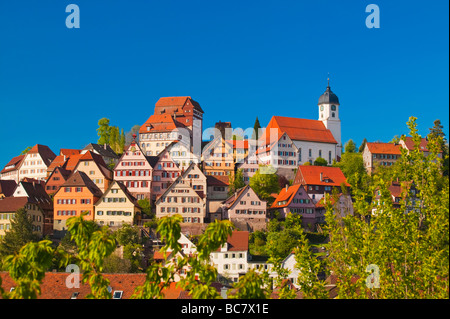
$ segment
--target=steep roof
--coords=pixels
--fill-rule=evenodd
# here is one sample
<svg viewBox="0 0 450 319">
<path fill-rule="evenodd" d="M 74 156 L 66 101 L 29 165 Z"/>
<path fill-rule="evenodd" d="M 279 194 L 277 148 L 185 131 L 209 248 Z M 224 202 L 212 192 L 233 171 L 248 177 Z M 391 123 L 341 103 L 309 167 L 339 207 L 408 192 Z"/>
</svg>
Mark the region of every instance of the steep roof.
<svg viewBox="0 0 450 319">
<path fill-rule="evenodd" d="M 29 182 L 22 181 L 18 184 L 22 185 L 22 186 L 26 193 L 28 197 L 28 201 L 35 204 L 39 205 L 42 209 L 52 209 L 53 207 L 53 203 L 51 199 L 45 190 L 44 186 L 41 183 Z"/>
<path fill-rule="evenodd" d="M 81 171 L 77 171 L 71 175 L 61 187 L 61 189 L 65 187 L 85 187 L 96 197 L 101 197 L 103 193 L 101 191 L 89 177 L 85 173 Z"/>
<path fill-rule="evenodd" d="M 56 156 L 53 152 L 48 146 L 44 145 L 36 144 L 27 152 L 27 154 L 31 154 L 38 153 L 46 166 L 49 166 Z"/>
<path fill-rule="evenodd" d="M 136 207 L 141 208 L 138 203 L 138 200 L 130 193 L 128 189 L 123 183 L 124 182 L 119 181 L 114 181 L 114 182 L 110 184 L 112 185 L 116 182 L 130 202 L 134 204 Z"/>
<path fill-rule="evenodd" d="M 249 241 L 249 232 L 247 231 L 233 231 L 231 235 L 227 237 L 228 251 L 247 251 L 249 246 L 248 247 Z"/>
<path fill-rule="evenodd" d="M 118 159 L 119 157 L 109 145 L 107 144 L 100 145 L 100 144 L 91 143 L 82 149 L 85 150 L 90 150 L 102 156 L 103 157 L 108 157 Z"/>
<path fill-rule="evenodd" d="M 207 186 L 222 186 L 226 187 L 229 186 L 229 176 L 227 175 L 206 175 L 207 181 Z"/>
<path fill-rule="evenodd" d="M 300 165 L 299 167 L 294 181 L 296 184 L 313 185 L 336 186 L 340 186 L 343 182 L 346 186 L 350 186 L 347 182 L 345 177 L 343 173 L 339 167 L 316 166 L 308 165 Z M 322 180 L 320 179 L 322 175 Z"/>
<path fill-rule="evenodd" d="M 60 149 L 60 154 L 58 155 L 65 155 L 67 156 L 79 154 L 81 153 L 81 150 L 75 149 Z"/>
<path fill-rule="evenodd" d="M 73 171 L 78 164 L 79 161 L 84 154 L 75 154 L 77 155 L 72 155 L 67 159 L 64 167 L 66 170 Z"/>
<path fill-rule="evenodd" d="M 411 151 L 412 150 L 415 148 L 415 144 L 412 137 L 408 136 L 403 139 L 403 140 L 407 149 Z M 427 152 L 429 152 L 428 145 L 428 139 L 426 138 L 421 138 L 421 140 L 419 146 L 420 151 Z"/>
<path fill-rule="evenodd" d="M 23 208 L 28 202 L 28 197 L 6 197 L 2 199 L 0 199 L 0 212 L 14 212 L 21 208 Z"/>
<path fill-rule="evenodd" d="M 250 189 L 250 186 L 248 185 L 245 186 L 235 191 L 235 193 L 227 198 L 223 203 L 224 204 L 229 208 L 230 208 L 240 199 L 247 189 Z"/>
<path fill-rule="evenodd" d="M 141 134 L 159 132 L 171 132 L 179 127 L 183 127 L 185 126 L 175 121 L 170 114 L 155 114 L 150 116 L 146 122 L 140 127 L 139 133 Z"/>
<path fill-rule="evenodd" d="M 79 162 L 84 161 L 91 161 L 95 162 L 97 166 L 98 166 L 104 177 L 108 179 L 112 179 L 113 178 L 112 173 L 113 172 L 109 169 L 104 161 L 102 156 L 93 152 L 89 150 L 84 154 L 83 154 L 79 160 Z"/>
<path fill-rule="evenodd" d="M 286 187 L 282 188 L 280 192 L 275 200 L 272 205 L 271 208 L 280 208 L 289 206 L 295 196 L 301 187 L 304 187 L 300 184 L 290 186 L 286 191 Z M 282 201 L 286 201 L 286 203 L 278 206 L 278 202 L 284 202 Z"/>
<path fill-rule="evenodd" d="M 179 97 L 161 97 L 157 102 L 155 105 L 155 110 L 154 114 L 159 114 L 158 110 L 161 108 L 176 107 L 174 108 L 178 107 L 180 108 L 186 105 L 188 104 L 186 103 L 191 103 L 199 112 L 204 113 L 204 112 L 197 101 L 193 100 L 190 96 L 181 96 Z"/>
<path fill-rule="evenodd" d="M 0 194 L 2 194 L 6 197 L 7 197 L 11 196 L 14 192 L 15 188 L 16 188 L 17 184 L 14 180 L 0 180 Z"/>
<path fill-rule="evenodd" d="M 368 142 L 367 141 L 366 146 L 371 153 L 374 154 L 390 154 L 401 155 L 401 146 L 398 144 L 391 143 L 373 142 Z"/>
<path fill-rule="evenodd" d="M 0 173 L 2 174 L 8 172 L 15 170 L 19 169 L 18 168 L 21 164 L 25 157 L 25 155 L 18 155 L 20 156 L 13 157 L 5 166 Z"/>
<path fill-rule="evenodd" d="M 280 137 L 284 132 L 294 141 L 304 141 L 337 144 L 337 143 L 330 130 L 327 129 L 322 121 L 278 116 L 273 116 L 263 133 L 261 138 L 264 139 L 266 144 L 270 143 L 270 129 L 275 129 Z"/>
</svg>

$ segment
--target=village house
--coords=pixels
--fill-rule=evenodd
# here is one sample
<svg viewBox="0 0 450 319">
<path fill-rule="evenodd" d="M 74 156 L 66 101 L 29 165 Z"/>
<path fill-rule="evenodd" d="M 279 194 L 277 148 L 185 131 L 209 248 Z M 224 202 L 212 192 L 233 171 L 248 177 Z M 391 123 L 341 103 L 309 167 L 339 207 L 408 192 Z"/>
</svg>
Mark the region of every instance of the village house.
<svg viewBox="0 0 450 319">
<path fill-rule="evenodd" d="M 183 96 L 181 97 L 163 97 L 159 99 L 155 105 L 154 113 L 141 127 L 139 131 L 141 147 L 145 154 L 151 156 L 159 155 L 171 142 L 180 142 L 186 145 L 193 154 L 200 157 L 203 126 L 203 116 L 204 112 L 199 103 L 195 101 L 189 96 Z"/>
<path fill-rule="evenodd" d="M 202 198 L 206 198 L 207 192 L 207 178 L 196 164 L 193 163 L 188 166 L 186 170 L 182 169 L 182 177 Z"/>
<path fill-rule="evenodd" d="M 55 158 L 49 166 L 48 165 L 47 172 L 47 178 L 48 178 L 56 167 L 61 167 L 66 168 L 68 161 L 69 158 L 72 157 L 76 158 L 78 160 L 81 156 L 81 150 L 71 149 L 60 149 L 60 151 L 59 155 L 55 157 Z"/>
<path fill-rule="evenodd" d="M 308 194 L 315 204 L 327 193 L 331 194 L 333 189 L 336 188 L 341 192 L 341 186 L 350 187 L 344 175 L 339 167 L 318 166 L 306 165 L 300 165 L 296 173 L 293 183 L 293 185 L 299 184 L 303 185 L 305 190 Z"/>
<path fill-rule="evenodd" d="M 0 237 L 5 231 L 10 229 L 10 221 L 18 209 L 23 208 L 26 210 L 27 214 L 32 222 L 34 232 L 41 238 L 47 235 L 51 235 L 53 231 L 53 204 L 50 198 L 45 191 L 43 185 L 38 182 L 33 182 L 21 181 L 16 187 L 12 195 L 11 196 L 0 199 L 0 211 L 2 214 L 0 217 L 0 223 L 4 222 L 0 227 Z"/>
<path fill-rule="evenodd" d="M 114 180 L 108 188 L 94 205 L 95 216 L 94 221 L 101 226 L 105 225 L 116 228 L 121 226 L 126 223 L 131 225 L 138 224 L 141 218 L 141 208 L 138 203 L 136 197 L 135 199 L 122 182 Z"/>
<path fill-rule="evenodd" d="M 1 170 L 0 175 L 0 180 L 12 180 L 16 182 L 17 184 L 19 181 L 19 168 L 21 165 L 25 157 L 25 155 L 22 155 L 14 157 L 5 165 L 5 167 Z"/>
<path fill-rule="evenodd" d="M 248 155 L 243 159 L 241 163 L 236 164 L 236 170 L 242 170 L 243 180 L 245 184 L 249 184 L 250 178 L 254 176 L 254 175 L 258 170 L 260 166 L 257 156 L 255 154 L 251 155 Z"/>
<path fill-rule="evenodd" d="M 367 142 L 365 146 L 362 154 L 363 158 L 364 166 L 369 174 L 373 173 L 377 166 L 390 166 L 394 165 L 397 160 L 401 158 L 401 145 L 393 143 L 371 142 Z"/>
<path fill-rule="evenodd" d="M 389 195 L 393 208 L 400 209 L 403 205 L 406 213 L 413 211 L 420 211 L 420 200 L 419 193 L 414 183 L 410 182 L 402 182 L 397 179 L 392 181 L 388 187 Z M 375 215 L 380 211 L 379 206 L 384 203 L 384 201 L 380 190 L 378 188 L 375 192 L 373 202 L 374 206 L 371 212 Z"/>
<path fill-rule="evenodd" d="M 121 181 L 128 189 L 132 195 L 138 199 L 151 198 L 151 193 L 153 170 L 153 166 L 159 158 L 146 156 L 136 141 L 136 135 L 134 135 L 133 140 L 123 153 L 114 169 L 114 180 Z"/>
<path fill-rule="evenodd" d="M 181 174 L 181 170 L 178 165 L 174 161 L 166 148 L 154 159 L 153 173 L 152 180 L 152 185 L 151 194 L 152 200 L 156 200 L 157 197 L 162 195 L 167 189 Z"/>
<path fill-rule="evenodd" d="M 178 214 L 180 214 L 183 218 L 183 223 L 205 223 L 206 211 L 206 199 L 204 196 L 200 196 L 193 188 L 188 181 L 179 176 L 173 183 L 169 185 L 162 195 L 157 198 L 155 202 L 156 212 L 156 218 Z"/>
<path fill-rule="evenodd" d="M 86 152 L 90 151 L 98 155 L 100 155 L 108 168 L 112 167 L 117 164 L 117 163 L 119 159 L 119 155 L 115 153 L 113 149 L 107 144 L 99 145 L 101 144 L 90 143 L 80 151 L 81 154 L 85 154 Z"/>
<path fill-rule="evenodd" d="M 166 148 L 166 149 L 170 156 L 180 169 L 187 169 L 192 163 L 199 165 L 201 162 L 201 155 L 192 153 L 187 145 L 179 142 L 171 142 Z"/>
<path fill-rule="evenodd" d="M 286 187 L 282 188 L 280 192 L 270 208 L 271 215 L 274 215 L 277 211 L 277 218 L 284 219 L 288 213 L 299 214 L 302 218 L 302 226 L 306 229 L 315 229 L 316 223 L 323 222 L 324 216 L 316 211 L 314 202 L 306 191 L 304 186 L 300 184 L 296 184 L 291 186 L 286 185 Z"/>
<path fill-rule="evenodd" d="M 113 179 L 113 172 L 109 169 L 101 156 L 91 151 L 86 151 L 79 159 L 74 171 L 78 171 L 83 172 L 89 177 L 100 190 L 103 193 L 109 186 Z"/>
<path fill-rule="evenodd" d="M 248 230 L 265 229 L 267 218 L 267 201 L 261 200 L 251 187 L 248 185 L 238 190 L 222 203 L 222 219 L 229 219 L 235 224 L 244 224 Z"/>
<path fill-rule="evenodd" d="M 231 174 L 234 170 L 234 166 L 235 164 L 233 154 L 233 144 L 226 142 L 226 140 L 220 136 L 218 136 L 204 146 L 202 154 L 203 170 L 205 175 L 220 176 L 226 176 Z"/>
<path fill-rule="evenodd" d="M 248 269 L 248 264 L 249 256 L 248 247 L 249 231 L 233 231 L 231 235 L 227 237 L 227 242 L 221 247 L 214 252 L 211 253 L 211 261 L 217 270 L 219 275 L 228 279 L 234 282 L 238 282 L 240 276 L 244 275 Z"/>
<path fill-rule="evenodd" d="M 402 147 L 406 149 L 408 154 L 415 149 L 415 144 L 411 136 L 407 136 L 401 139 L 400 139 L 399 143 Z M 426 157 L 430 154 L 430 150 L 428 148 L 428 138 L 424 137 L 426 138 L 421 138 L 419 146 L 419 149 L 424 155 Z M 440 151 L 437 155 L 438 159 L 442 157 L 442 151 Z"/>
<path fill-rule="evenodd" d="M 66 222 L 70 217 L 79 216 L 83 213 L 87 213 L 84 218 L 87 220 L 94 220 L 94 205 L 103 194 L 97 185 L 91 180 L 87 174 L 82 171 L 77 171 L 70 176 L 67 180 L 60 188 L 54 196 L 54 234 L 56 238 L 62 238 L 67 231 Z"/>
<path fill-rule="evenodd" d="M 50 195 L 54 195 L 65 182 L 71 174 L 72 172 L 67 170 L 61 166 L 58 166 L 52 170 L 52 172 L 48 177 L 46 181 L 45 188 L 46 192 Z"/>
<path fill-rule="evenodd" d="M 19 181 L 26 177 L 45 181 L 47 177 L 47 169 L 56 156 L 53 152 L 49 147 L 44 145 L 36 144 L 26 153 L 24 158 L 21 163 L 19 169 Z"/>
</svg>

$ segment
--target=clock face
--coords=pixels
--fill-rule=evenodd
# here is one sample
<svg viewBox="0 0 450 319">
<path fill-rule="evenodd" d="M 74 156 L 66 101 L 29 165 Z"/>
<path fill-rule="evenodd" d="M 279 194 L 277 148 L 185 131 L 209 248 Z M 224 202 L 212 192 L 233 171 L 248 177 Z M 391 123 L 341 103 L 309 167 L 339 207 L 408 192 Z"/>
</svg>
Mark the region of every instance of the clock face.
<svg viewBox="0 0 450 319">
<path fill-rule="evenodd" d="M 136 148 L 133 146 L 132 148 L 131 146 L 131 151 L 134 152 L 135 152 Z"/>
<path fill-rule="evenodd" d="M 322 104 L 320 107 L 321 112 L 322 111 L 324 110 L 324 106 Z"/>
<path fill-rule="evenodd" d="M 332 111 L 335 111 L 336 110 L 336 106 L 334 105 L 332 105 L 331 108 Z"/>
</svg>

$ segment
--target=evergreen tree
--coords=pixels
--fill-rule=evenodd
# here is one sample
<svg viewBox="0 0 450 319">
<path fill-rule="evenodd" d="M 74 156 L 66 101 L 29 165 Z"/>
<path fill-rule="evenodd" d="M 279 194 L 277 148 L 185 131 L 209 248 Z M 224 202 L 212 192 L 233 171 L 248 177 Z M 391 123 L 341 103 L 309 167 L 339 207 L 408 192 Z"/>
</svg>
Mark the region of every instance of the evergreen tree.
<svg viewBox="0 0 450 319">
<path fill-rule="evenodd" d="M 228 195 L 230 196 L 237 190 L 245 186 L 243 175 L 243 173 L 241 169 L 238 169 L 235 173 L 230 175 L 229 180 L 229 188 Z"/>
<path fill-rule="evenodd" d="M 124 131 L 122 127 L 120 137 L 120 141 L 119 146 L 120 144 L 120 149 L 118 153 L 121 154 L 124 152 L 124 149 L 126 141 Z"/>
<path fill-rule="evenodd" d="M 109 127 L 110 120 L 106 118 L 103 118 L 98 121 L 99 128 L 98 126 L 97 133 L 99 137 L 99 138 L 97 143 L 102 145 L 104 144 L 108 144 L 110 140 L 110 125 Z"/>
<path fill-rule="evenodd" d="M 361 153 L 365 150 L 364 149 L 367 142 L 366 138 L 364 138 L 358 150 L 360 154 Z"/>
<path fill-rule="evenodd" d="M 7 231 L 4 237 L 0 242 L 0 257 L 1 257 L 19 252 L 20 248 L 29 242 L 33 242 L 38 240 L 37 235 L 33 233 L 33 227 L 31 219 L 29 218 L 25 209 L 21 208 L 16 211 L 12 220 L 11 221 L 11 229 Z"/>
<path fill-rule="evenodd" d="M 260 123 L 258 118 L 257 116 L 254 124 L 254 128 L 251 139 L 254 140 L 258 140 L 260 136 L 259 135 L 259 131 L 261 128 Z"/>
</svg>

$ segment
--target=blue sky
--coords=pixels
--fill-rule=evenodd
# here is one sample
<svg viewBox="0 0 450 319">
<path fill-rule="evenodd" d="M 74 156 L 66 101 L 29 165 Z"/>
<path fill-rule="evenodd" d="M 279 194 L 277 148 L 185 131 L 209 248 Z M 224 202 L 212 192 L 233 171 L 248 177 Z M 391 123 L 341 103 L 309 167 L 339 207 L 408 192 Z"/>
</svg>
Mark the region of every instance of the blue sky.
<svg viewBox="0 0 450 319">
<path fill-rule="evenodd" d="M 435 119 L 440 119 L 448 137 L 449 99 L 448 1 L 325 0 L 307 1 L 191 0 L 137 1 L 51 0 L 29 1 L 18 0 L 0 2 L 0 159 L 1 167 L 27 147 L 37 143 L 47 145 L 57 154 L 60 148 L 80 148 L 97 140 L 96 129 L 99 118 L 108 117 L 112 124 L 128 131 L 134 125 L 144 123 L 151 114 L 159 97 L 189 95 L 200 103 L 205 111 L 204 128 L 212 126 L 218 121 L 230 121 L 234 127 L 252 128 L 257 115 L 264 128 L 273 115 L 318 119 L 317 100 L 326 88 L 328 71 L 331 78 L 331 87 L 341 100 L 342 142 L 352 139 L 359 145 L 364 137 L 371 141 L 390 141 L 393 136 L 408 133 L 406 122 L 410 116 L 418 117 L 419 132 L 425 136 Z M 68 29 L 65 24 L 66 16 L 65 8 L 72 2 L 80 7 L 80 29 Z M 365 7 L 371 3 L 377 4 L 381 12 L 379 29 L 367 29 Z"/>
</svg>

